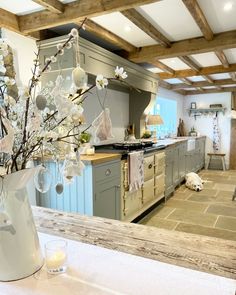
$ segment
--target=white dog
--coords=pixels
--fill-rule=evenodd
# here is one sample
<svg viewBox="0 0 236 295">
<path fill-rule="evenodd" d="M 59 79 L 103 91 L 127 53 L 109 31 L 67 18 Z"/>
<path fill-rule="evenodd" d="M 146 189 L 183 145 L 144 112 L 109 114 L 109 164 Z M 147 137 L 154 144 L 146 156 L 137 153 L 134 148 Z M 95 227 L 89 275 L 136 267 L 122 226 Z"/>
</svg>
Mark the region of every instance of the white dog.
<svg viewBox="0 0 236 295">
<path fill-rule="evenodd" d="M 202 190 L 203 188 L 203 181 L 196 173 L 192 172 L 191 172 L 187 174 L 186 174 L 185 178 L 186 182 L 185 185 L 190 189 L 197 191 L 197 192 Z"/>
</svg>

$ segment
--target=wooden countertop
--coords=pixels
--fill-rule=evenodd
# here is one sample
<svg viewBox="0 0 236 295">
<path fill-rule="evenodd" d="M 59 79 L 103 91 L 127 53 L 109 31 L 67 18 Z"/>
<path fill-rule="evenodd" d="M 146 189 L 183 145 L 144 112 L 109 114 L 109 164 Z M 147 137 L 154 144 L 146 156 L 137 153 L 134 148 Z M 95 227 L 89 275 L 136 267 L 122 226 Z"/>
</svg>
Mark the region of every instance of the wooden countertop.
<svg viewBox="0 0 236 295">
<path fill-rule="evenodd" d="M 81 160 L 82 160 L 84 164 L 90 164 L 95 165 L 100 164 L 105 162 L 114 160 L 119 159 L 121 159 L 121 155 L 120 154 L 106 153 L 96 153 L 93 155 L 81 155 Z"/>
<path fill-rule="evenodd" d="M 56 211 L 47 208 L 37 207 L 33 207 L 33 214 L 35 219 L 37 230 L 41 232 L 79 241 L 86 243 L 143 257 L 191 269 L 218 275 L 229 278 L 236 279 L 236 242 L 180 232 L 154 228 L 149 226 L 141 225 L 96 217 L 91 217 L 75 214 Z"/>
<path fill-rule="evenodd" d="M 118 159 L 121 159 L 121 155 L 116 153 L 96 153 L 93 155 L 81 155 L 81 159 L 85 165 L 92 164 L 90 165 L 95 165 Z M 52 157 L 53 156 L 47 155 L 45 156 L 44 157 L 44 161 L 54 161 Z M 34 160 L 37 160 L 39 161 L 43 158 L 39 157 L 35 157 Z M 59 160 L 63 160 L 65 159 L 64 156 L 60 156 Z"/>
</svg>

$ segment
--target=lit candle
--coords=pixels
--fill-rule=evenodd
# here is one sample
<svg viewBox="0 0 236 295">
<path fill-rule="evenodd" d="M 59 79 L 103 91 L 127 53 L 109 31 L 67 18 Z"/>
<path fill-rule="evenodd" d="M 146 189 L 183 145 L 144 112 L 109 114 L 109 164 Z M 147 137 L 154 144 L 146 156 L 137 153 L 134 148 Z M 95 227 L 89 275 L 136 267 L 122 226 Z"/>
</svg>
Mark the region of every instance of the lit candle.
<svg viewBox="0 0 236 295">
<path fill-rule="evenodd" d="M 86 154 L 89 155 L 94 155 L 95 151 L 94 147 L 90 147 L 92 148 L 88 148 L 86 151 Z"/>
<path fill-rule="evenodd" d="M 54 253 L 48 257 L 46 259 L 46 265 L 48 269 L 58 269 L 64 265 L 66 261 L 66 253 L 62 251 L 58 250 L 58 251 Z"/>
</svg>

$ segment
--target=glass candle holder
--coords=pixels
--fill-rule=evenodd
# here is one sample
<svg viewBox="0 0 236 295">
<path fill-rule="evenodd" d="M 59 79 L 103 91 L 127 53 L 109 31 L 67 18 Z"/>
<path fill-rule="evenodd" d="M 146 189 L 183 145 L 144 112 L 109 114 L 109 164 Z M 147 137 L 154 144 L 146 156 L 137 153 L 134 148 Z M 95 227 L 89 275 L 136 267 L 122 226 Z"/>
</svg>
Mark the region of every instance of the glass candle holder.
<svg viewBox="0 0 236 295">
<path fill-rule="evenodd" d="M 67 242 L 63 240 L 53 240 L 48 242 L 47 242 L 45 246 L 45 261 L 48 273 L 53 274 L 57 274 L 65 272 L 67 268 Z"/>
</svg>

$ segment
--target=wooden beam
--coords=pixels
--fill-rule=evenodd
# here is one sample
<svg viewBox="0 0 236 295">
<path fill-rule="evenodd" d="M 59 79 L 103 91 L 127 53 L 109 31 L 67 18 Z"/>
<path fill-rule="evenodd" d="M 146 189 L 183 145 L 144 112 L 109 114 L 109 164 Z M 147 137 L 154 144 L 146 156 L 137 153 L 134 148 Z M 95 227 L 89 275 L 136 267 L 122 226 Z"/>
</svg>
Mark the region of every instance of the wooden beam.
<svg viewBox="0 0 236 295">
<path fill-rule="evenodd" d="M 202 75 L 203 78 L 208 82 L 212 84 L 213 82 L 214 84 L 213 79 L 206 75 Z"/>
<path fill-rule="evenodd" d="M 232 80 L 235 81 L 236 81 L 236 73 L 235 72 L 232 72 L 228 74 L 230 75 Z"/>
<path fill-rule="evenodd" d="M 110 31 L 104 28 L 98 24 L 93 21 L 89 19 L 87 19 L 85 23 L 85 30 L 95 35 L 109 43 L 121 48 L 122 49 L 126 50 L 127 52 L 131 52 L 137 49 L 137 48 L 128 42 L 116 35 Z M 80 25 L 82 23 L 76 23 Z"/>
<path fill-rule="evenodd" d="M 150 62 L 153 66 L 155 66 L 159 68 L 165 72 L 172 74 L 176 73 L 175 72 L 174 70 L 163 63 L 157 60 L 154 60 Z"/>
<path fill-rule="evenodd" d="M 236 70 L 236 64 L 230 64 L 229 68 L 225 69 L 222 65 L 207 67 L 203 68 L 198 71 L 192 70 L 193 69 L 175 71 L 175 74 L 161 73 L 157 74 L 160 79 L 182 78 L 184 78 L 192 76 L 201 76 L 215 74 L 222 73 L 235 72 Z"/>
<path fill-rule="evenodd" d="M 153 39 L 155 40 L 162 45 L 166 47 L 170 47 L 171 43 L 164 35 L 160 32 L 148 21 L 138 12 L 134 9 L 128 9 L 130 10 L 125 10 L 121 12 L 121 13 L 138 27 Z"/>
<path fill-rule="evenodd" d="M 185 5 L 194 19 L 196 23 L 197 24 L 206 40 L 208 40 L 208 41 L 213 39 L 213 33 L 202 11 L 197 1 L 195 0 L 182 0 L 182 1 Z"/>
<path fill-rule="evenodd" d="M 229 67 L 229 64 L 227 58 L 224 53 L 225 52 L 218 50 L 220 51 L 215 51 L 215 53 L 218 58 L 224 67 L 227 68 Z"/>
<path fill-rule="evenodd" d="M 221 62 L 222 64 L 225 68 L 229 68 L 229 63 L 226 56 L 223 51 L 215 51 L 215 53 L 218 58 Z M 232 80 L 236 81 L 236 74 L 232 72 L 228 74 L 230 75 Z"/>
<path fill-rule="evenodd" d="M 39 30 L 57 26 L 69 23 L 77 22 L 83 20 L 85 17 L 90 18 L 96 16 L 107 14 L 113 12 L 121 11 L 133 8 L 138 6 L 155 2 L 159 1 L 161 0 L 121 0 L 117 1 L 105 0 L 79 0 L 64 5 L 64 13 L 60 14 L 56 14 L 48 11 L 37 12 L 21 16 L 19 16 L 19 22 L 20 28 L 22 32 L 27 33 Z"/>
<path fill-rule="evenodd" d="M 191 95 L 202 94 L 213 93 L 230 92 L 236 91 L 236 87 L 224 87 L 220 89 L 204 89 L 200 91 L 198 90 L 192 90 L 186 91 L 186 95 Z"/>
<path fill-rule="evenodd" d="M 201 67 L 197 65 L 190 57 L 186 56 L 179 56 L 178 58 L 186 64 L 192 69 L 198 71 L 200 68 Z"/>
<path fill-rule="evenodd" d="M 222 79 L 220 80 L 213 80 L 213 83 L 210 83 L 207 81 L 192 82 L 192 87 L 200 87 L 215 86 L 219 86 L 235 84 L 236 87 L 236 82 L 231 79 Z M 173 84 L 172 87 L 173 90 L 180 89 L 189 88 L 189 85 L 187 85 L 184 83 L 180 83 L 178 84 Z"/>
<path fill-rule="evenodd" d="M 63 13 L 64 9 L 64 4 L 58 0 L 33 0 L 33 1 L 42 6 L 45 7 L 45 8 L 53 13 L 59 13 L 57 14 Z"/>
<path fill-rule="evenodd" d="M 13 31 L 18 32 L 20 31 L 19 26 L 18 20 L 18 16 L 12 13 L 0 8 L 0 27 L 8 29 Z"/>
<path fill-rule="evenodd" d="M 230 31 L 221 33 L 214 35 L 214 39 L 210 41 L 205 40 L 203 37 L 173 42 L 171 48 L 165 48 L 160 45 L 156 45 L 146 46 L 141 48 L 137 51 L 129 54 L 128 58 L 135 62 L 147 62 L 155 58 L 160 59 L 170 58 L 195 54 L 218 50 L 227 49 L 236 47 L 236 30 Z"/>
<path fill-rule="evenodd" d="M 192 82 L 186 78 L 180 78 L 178 79 L 182 81 L 189 86 L 193 85 L 192 84 Z"/>
<path fill-rule="evenodd" d="M 172 85 L 169 83 L 163 80 L 159 80 L 158 82 L 159 86 L 160 86 L 167 89 L 172 89 Z"/>
</svg>

